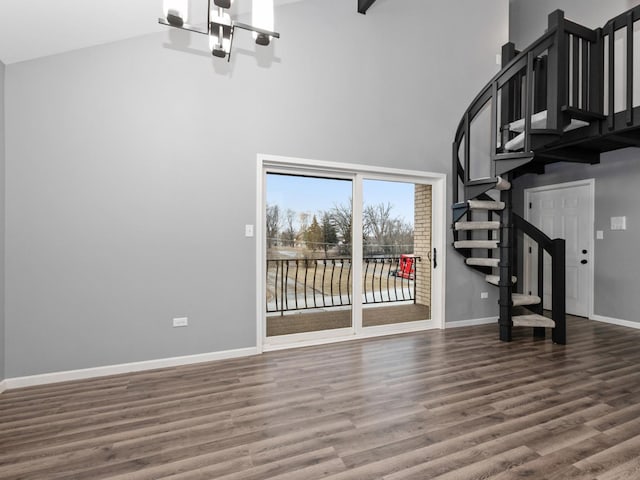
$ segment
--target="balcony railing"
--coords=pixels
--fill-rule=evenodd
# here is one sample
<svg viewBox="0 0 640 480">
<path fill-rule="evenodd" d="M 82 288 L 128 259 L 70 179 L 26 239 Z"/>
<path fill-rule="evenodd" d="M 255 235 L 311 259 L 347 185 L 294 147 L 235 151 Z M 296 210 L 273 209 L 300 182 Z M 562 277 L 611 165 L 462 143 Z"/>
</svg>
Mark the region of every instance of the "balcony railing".
<svg viewBox="0 0 640 480">
<path fill-rule="evenodd" d="M 348 257 L 335 258 L 307 259 L 287 259 L 267 260 L 267 313 L 347 306 L 352 305 L 352 259 Z M 371 304 L 416 301 L 416 279 L 418 264 L 422 258 L 411 255 L 396 257 L 363 257 L 363 304 Z"/>
</svg>

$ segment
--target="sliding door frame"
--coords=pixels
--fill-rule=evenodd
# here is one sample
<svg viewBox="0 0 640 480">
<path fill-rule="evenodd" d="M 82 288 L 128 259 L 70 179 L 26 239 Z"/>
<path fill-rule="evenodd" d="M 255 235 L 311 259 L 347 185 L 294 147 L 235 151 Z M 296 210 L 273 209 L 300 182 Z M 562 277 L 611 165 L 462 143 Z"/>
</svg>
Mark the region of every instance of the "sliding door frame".
<svg viewBox="0 0 640 480">
<path fill-rule="evenodd" d="M 256 245 L 256 343 L 258 352 L 351 340 L 403 332 L 418 331 L 435 328 L 445 329 L 446 235 L 446 174 L 323 161 L 263 154 L 257 154 L 257 190 L 255 239 Z M 432 248 L 438 249 L 437 269 L 432 268 L 431 297 L 431 320 L 397 325 L 373 327 L 362 327 L 362 302 L 352 302 L 352 326 L 348 329 L 341 329 L 324 335 L 318 332 L 310 338 L 300 333 L 299 342 L 295 336 L 286 336 L 289 340 L 285 342 L 266 342 L 266 243 L 265 239 L 266 221 L 265 207 L 266 203 L 266 173 L 319 176 L 352 180 L 353 201 L 353 239 L 362 238 L 362 208 L 354 206 L 363 204 L 362 180 L 367 179 L 432 185 Z M 352 259 L 362 258 L 363 251 L 362 242 L 353 241 Z M 362 262 L 353 261 L 353 279 L 362 279 Z M 362 281 L 353 281 L 353 298 L 362 298 Z"/>
</svg>

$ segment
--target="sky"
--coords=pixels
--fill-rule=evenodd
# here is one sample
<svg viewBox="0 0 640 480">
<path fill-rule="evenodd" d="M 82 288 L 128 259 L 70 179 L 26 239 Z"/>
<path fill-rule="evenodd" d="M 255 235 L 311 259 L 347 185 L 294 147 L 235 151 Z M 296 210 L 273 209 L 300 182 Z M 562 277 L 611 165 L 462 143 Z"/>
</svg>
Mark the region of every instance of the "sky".
<svg viewBox="0 0 640 480">
<path fill-rule="evenodd" d="M 330 179 L 272 174 L 267 174 L 267 203 L 271 205 L 278 204 L 284 211 L 291 209 L 297 212 L 306 212 L 312 214 L 329 210 L 336 204 L 348 204 L 352 195 L 352 182 L 347 180 Z M 364 179 L 363 184 L 364 205 L 375 205 L 381 203 L 391 203 L 393 207 L 391 211 L 392 215 L 403 217 L 406 222 L 413 225 L 414 219 L 414 184 L 397 182 L 370 180 Z"/>
</svg>

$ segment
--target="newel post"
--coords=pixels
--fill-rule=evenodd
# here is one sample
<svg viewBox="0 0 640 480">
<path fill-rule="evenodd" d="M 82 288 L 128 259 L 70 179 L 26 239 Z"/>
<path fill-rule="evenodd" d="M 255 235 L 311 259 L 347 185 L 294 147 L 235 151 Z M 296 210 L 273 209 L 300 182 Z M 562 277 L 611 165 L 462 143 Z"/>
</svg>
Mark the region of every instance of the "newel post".
<svg viewBox="0 0 640 480">
<path fill-rule="evenodd" d="M 566 260 L 565 239 L 553 239 L 553 245 L 552 278 L 552 318 L 555 323 L 555 327 L 552 334 L 552 340 L 556 343 L 566 345 Z"/>
<path fill-rule="evenodd" d="M 568 47 L 568 35 L 565 30 L 564 19 L 564 12 L 561 10 L 556 10 L 549 15 L 548 20 L 548 26 L 549 30 L 556 29 L 555 40 L 548 53 L 548 59 L 547 102 L 547 128 L 553 130 L 562 131 L 565 124 L 565 115 L 561 108 L 568 105 L 569 68 Z"/>
</svg>

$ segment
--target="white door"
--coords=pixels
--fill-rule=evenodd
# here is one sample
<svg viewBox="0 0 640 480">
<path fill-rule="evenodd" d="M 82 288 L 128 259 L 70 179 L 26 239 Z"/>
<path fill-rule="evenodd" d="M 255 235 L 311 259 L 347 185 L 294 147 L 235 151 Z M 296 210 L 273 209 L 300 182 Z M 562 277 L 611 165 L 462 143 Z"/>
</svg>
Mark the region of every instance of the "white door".
<svg viewBox="0 0 640 480">
<path fill-rule="evenodd" d="M 551 238 L 563 238 L 566 242 L 566 313 L 585 317 L 589 316 L 589 307 L 591 295 L 591 275 L 593 259 L 593 180 L 581 184 L 571 183 L 526 190 L 525 197 L 527 211 L 525 216 L 529 222 L 536 226 Z M 528 257 L 528 282 L 525 289 L 537 294 L 537 248 L 526 249 Z M 544 270 L 544 309 L 551 309 L 551 264 L 549 255 L 545 253 Z"/>
</svg>

